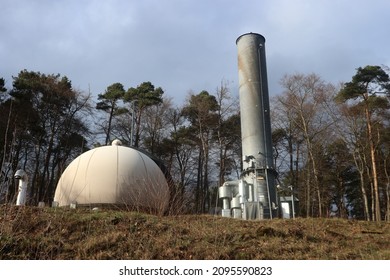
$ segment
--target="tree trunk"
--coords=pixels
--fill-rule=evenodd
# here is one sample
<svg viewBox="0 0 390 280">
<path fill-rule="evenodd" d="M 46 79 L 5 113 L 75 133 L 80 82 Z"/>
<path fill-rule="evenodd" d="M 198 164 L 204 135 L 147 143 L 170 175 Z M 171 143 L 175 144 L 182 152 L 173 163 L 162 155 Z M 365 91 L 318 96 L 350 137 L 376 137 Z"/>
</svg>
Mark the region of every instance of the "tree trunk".
<svg viewBox="0 0 390 280">
<path fill-rule="evenodd" d="M 317 195 L 318 209 L 318 216 L 321 217 L 322 217 L 322 207 L 320 190 L 319 185 L 318 171 L 316 166 L 315 157 L 314 159 L 312 144 L 307 135 L 308 134 L 305 135 L 306 139 L 307 146 L 308 152 L 309 160 L 311 163 L 313 173 L 314 177 L 314 187 Z"/>
<path fill-rule="evenodd" d="M 308 168 L 306 168 L 306 174 L 307 172 L 306 179 L 306 216 L 307 218 L 310 217 L 311 199 L 311 188 L 310 169 Z"/>
<path fill-rule="evenodd" d="M 206 155 L 205 154 L 204 165 L 203 188 L 203 195 L 204 197 L 202 210 L 203 213 L 209 210 L 210 206 L 208 203 L 209 201 L 209 191 L 208 172 L 208 151 Z"/>
<path fill-rule="evenodd" d="M 294 188 L 298 187 L 294 184 L 296 183 L 295 181 L 294 166 L 293 149 L 292 138 L 291 133 L 290 136 L 288 138 L 288 145 L 289 161 L 289 167 L 291 179 L 290 183 Z M 276 164 L 275 165 L 276 167 Z"/>
<path fill-rule="evenodd" d="M 108 145 L 110 142 L 110 138 L 112 122 L 114 112 L 115 108 L 115 106 L 113 103 L 110 110 L 109 117 L 107 131 L 105 142 L 105 145 Z"/>
<path fill-rule="evenodd" d="M 339 216 L 339 218 L 346 218 L 346 209 L 344 201 L 344 195 L 345 191 L 344 188 L 344 183 L 342 178 L 340 177 L 342 176 L 338 176 L 338 190 L 337 205 Z"/>
<path fill-rule="evenodd" d="M 386 200 L 387 204 L 386 213 L 386 221 L 390 222 L 390 183 L 389 178 L 387 183 L 386 190 Z"/>
<path fill-rule="evenodd" d="M 385 190 L 386 196 L 386 208 L 385 219 L 386 221 L 390 221 L 390 178 L 389 174 L 387 170 L 387 160 L 385 157 L 384 162 L 384 171 L 386 178 L 386 192 Z"/>
<path fill-rule="evenodd" d="M 41 181 L 39 189 L 38 198 L 38 202 L 45 201 L 46 198 L 48 194 L 48 192 L 50 181 L 50 164 L 52 156 L 54 144 L 54 138 L 56 135 L 56 120 L 52 125 L 49 142 L 48 143 L 47 150 L 44 163 L 42 176 L 41 177 Z"/>
<path fill-rule="evenodd" d="M 319 183 L 318 173 L 314 157 L 313 156 L 312 162 L 314 178 L 315 186 L 317 194 L 318 206 L 318 216 L 321 217 L 322 217 L 322 203 L 320 190 Z"/>
<path fill-rule="evenodd" d="M 140 143 L 139 144 L 140 140 L 141 126 L 141 120 L 142 112 L 143 108 L 137 108 L 137 112 L 135 122 L 136 127 L 135 129 L 135 133 L 134 137 L 135 137 L 134 143 L 134 147 L 138 148 Z"/>
<path fill-rule="evenodd" d="M 299 185 L 299 167 L 300 151 L 300 145 L 301 144 L 297 143 L 296 153 L 295 168 L 295 186 L 294 186 L 298 191 Z"/>
<path fill-rule="evenodd" d="M 0 172 L 4 172 L 4 177 L 0 175 L 0 191 L 1 191 L 3 186 L 7 185 L 7 193 L 9 193 L 10 189 L 10 187 L 7 181 L 8 173 L 9 169 L 7 166 L 7 170 L 5 173 L 4 171 L 5 167 L 6 160 L 8 153 L 10 156 L 11 152 L 10 150 L 7 154 L 7 148 L 8 144 L 7 139 L 8 141 L 8 133 L 10 126 L 10 121 L 11 121 L 13 102 L 11 98 L 9 112 L 7 120 L 6 128 L 4 138 L 3 155 L 0 168 Z M 8 198 L 5 199 L 8 201 Z"/>
<path fill-rule="evenodd" d="M 35 163 L 34 172 L 32 176 L 30 192 L 30 197 L 32 201 L 33 202 L 37 203 L 38 201 L 38 194 L 37 187 L 39 183 L 39 178 L 40 160 L 42 148 L 43 139 L 39 139 L 39 141 L 37 145 L 35 145 Z"/>
<path fill-rule="evenodd" d="M 372 171 L 373 194 L 374 213 L 373 214 L 375 221 L 381 221 L 380 202 L 379 195 L 378 180 L 376 162 L 375 149 L 373 137 L 372 132 L 371 115 L 369 111 L 368 106 L 366 106 L 365 111 L 367 122 L 367 130 L 369 142 Z"/>
<path fill-rule="evenodd" d="M 368 201 L 367 194 L 365 189 L 364 170 L 364 163 L 360 155 L 357 155 L 355 151 L 353 154 L 354 161 L 359 173 L 360 179 L 360 187 L 364 205 L 364 215 L 366 220 L 369 221 L 370 221 L 370 217 Z"/>
<path fill-rule="evenodd" d="M 203 166 L 202 161 L 202 149 L 199 149 L 198 164 L 197 180 L 196 184 L 195 197 L 195 209 L 196 213 L 200 213 L 201 211 L 201 206 L 202 196 L 201 193 L 203 180 L 202 182 L 202 175 L 203 169 L 202 171 Z"/>
</svg>

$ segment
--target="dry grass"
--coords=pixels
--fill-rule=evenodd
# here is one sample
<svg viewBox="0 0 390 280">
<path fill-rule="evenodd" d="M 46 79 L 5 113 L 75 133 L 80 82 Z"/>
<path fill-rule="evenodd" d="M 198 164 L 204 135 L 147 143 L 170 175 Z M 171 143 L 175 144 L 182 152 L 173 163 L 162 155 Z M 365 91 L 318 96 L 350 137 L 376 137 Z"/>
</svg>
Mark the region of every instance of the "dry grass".
<svg viewBox="0 0 390 280">
<path fill-rule="evenodd" d="M 168 216 L 162 217 L 135 212 L 104 210 L 93 212 L 88 209 L 72 209 L 0 206 L 0 259 L 207 259 L 338 259 L 390 259 L 390 223 L 379 223 L 333 219 L 314 219 L 243 221 L 206 215 L 198 216 L 194 215 Z"/>
</svg>

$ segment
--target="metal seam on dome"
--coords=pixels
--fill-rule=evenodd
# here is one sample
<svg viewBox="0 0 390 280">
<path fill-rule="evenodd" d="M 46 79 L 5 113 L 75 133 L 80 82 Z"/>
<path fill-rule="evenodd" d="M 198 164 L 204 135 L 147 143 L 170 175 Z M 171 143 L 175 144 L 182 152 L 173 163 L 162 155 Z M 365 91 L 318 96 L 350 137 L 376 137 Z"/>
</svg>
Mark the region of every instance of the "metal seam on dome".
<svg viewBox="0 0 390 280">
<path fill-rule="evenodd" d="M 145 172 L 147 176 L 148 177 L 149 177 L 148 170 L 147 166 L 146 165 L 145 161 L 142 155 L 138 150 L 137 152 L 138 156 L 141 158 L 144 168 Z M 144 179 L 145 181 L 145 178 Z"/>
<path fill-rule="evenodd" d="M 117 166 L 116 171 L 116 183 L 115 181 L 116 187 L 115 196 L 118 197 L 119 189 L 119 145 L 115 145 L 116 151 L 116 168 Z"/>
<path fill-rule="evenodd" d="M 77 174 L 79 170 L 79 166 L 81 161 L 81 157 L 78 158 L 78 159 L 76 171 L 73 177 L 73 178 L 69 192 L 68 197 L 68 201 L 70 197 L 70 195 L 72 192 L 75 180 L 76 180 Z"/>
<path fill-rule="evenodd" d="M 94 148 L 96 149 L 93 149 L 90 157 L 89 157 L 85 173 L 85 177 L 84 182 L 88 182 L 87 177 L 88 179 L 88 174 L 89 166 L 93 156 L 98 149 L 99 148 Z M 82 188 L 77 196 L 77 197 L 83 192 L 85 188 L 87 189 L 88 193 L 87 192 L 89 200 L 91 200 L 91 191 L 90 186 L 88 189 L 86 185 L 84 185 L 83 188 Z"/>
</svg>

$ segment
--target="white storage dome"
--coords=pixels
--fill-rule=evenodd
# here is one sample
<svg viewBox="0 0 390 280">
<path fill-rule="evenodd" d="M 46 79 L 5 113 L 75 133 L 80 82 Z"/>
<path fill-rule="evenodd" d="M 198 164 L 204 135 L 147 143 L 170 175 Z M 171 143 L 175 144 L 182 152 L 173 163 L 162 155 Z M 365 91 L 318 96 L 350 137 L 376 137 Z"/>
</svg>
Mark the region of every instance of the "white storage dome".
<svg viewBox="0 0 390 280">
<path fill-rule="evenodd" d="M 87 151 L 72 161 L 70 165 L 65 169 L 57 185 L 54 200 L 60 206 L 66 206 L 76 202 L 79 205 L 95 205 L 108 204 L 126 206 L 130 209 L 150 209 L 161 213 L 167 209 L 169 201 L 169 189 L 167 181 L 163 173 L 157 164 L 150 158 L 136 149 L 120 146 L 120 141 L 114 140 L 112 146 L 104 146 Z"/>
</svg>

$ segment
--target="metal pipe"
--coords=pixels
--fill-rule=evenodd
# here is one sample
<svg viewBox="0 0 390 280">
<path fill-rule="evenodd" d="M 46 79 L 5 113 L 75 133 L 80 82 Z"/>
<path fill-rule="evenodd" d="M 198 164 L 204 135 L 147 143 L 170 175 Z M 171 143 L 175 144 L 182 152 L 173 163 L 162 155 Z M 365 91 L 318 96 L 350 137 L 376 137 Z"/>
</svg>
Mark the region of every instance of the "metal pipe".
<svg viewBox="0 0 390 280">
<path fill-rule="evenodd" d="M 25 205 L 26 201 L 27 189 L 27 182 L 28 178 L 27 173 L 23 170 L 20 169 L 16 171 L 14 177 L 15 179 L 19 180 L 18 189 L 18 194 L 16 204 L 18 206 Z"/>
</svg>

